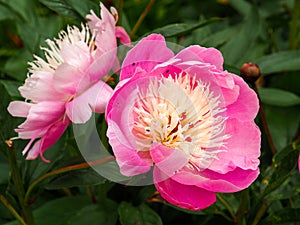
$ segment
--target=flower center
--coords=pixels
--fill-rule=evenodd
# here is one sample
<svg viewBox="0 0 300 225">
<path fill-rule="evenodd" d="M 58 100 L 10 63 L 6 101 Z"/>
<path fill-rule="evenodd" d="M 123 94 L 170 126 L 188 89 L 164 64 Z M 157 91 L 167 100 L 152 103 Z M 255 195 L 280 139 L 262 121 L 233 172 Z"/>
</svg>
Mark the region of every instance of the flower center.
<svg viewBox="0 0 300 225">
<path fill-rule="evenodd" d="M 146 91 L 139 91 L 139 95 L 136 100 L 133 111 L 134 124 L 132 130 L 133 135 L 136 137 L 136 142 L 138 151 L 149 151 L 153 142 L 160 143 L 170 148 L 175 148 L 184 151 L 189 157 L 189 161 L 188 168 L 200 170 L 207 167 L 213 159 L 217 159 L 217 154 L 222 151 L 220 148 L 223 144 L 224 139 L 229 137 L 222 135 L 224 128 L 225 117 L 221 115 L 224 110 L 220 105 L 219 97 L 214 95 L 214 93 L 210 91 L 209 86 L 197 81 L 188 74 L 180 74 L 173 78 L 170 76 L 167 78 L 154 78 L 150 83 Z"/>
</svg>

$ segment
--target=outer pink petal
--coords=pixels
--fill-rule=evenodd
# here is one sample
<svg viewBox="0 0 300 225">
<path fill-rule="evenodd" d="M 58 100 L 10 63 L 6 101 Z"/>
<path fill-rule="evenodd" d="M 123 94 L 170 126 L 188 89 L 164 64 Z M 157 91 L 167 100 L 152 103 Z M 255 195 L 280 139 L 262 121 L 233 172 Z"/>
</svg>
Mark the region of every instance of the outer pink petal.
<svg viewBox="0 0 300 225">
<path fill-rule="evenodd" d="M 120 170 L 123 175 L 128 176 L 132 176 L 145 173 L 149 171 L 151 166 L 151 162 L 150 164 L 149 161 L 144 160 L 138 153 L 136 149 L 130 145 L 120 129 L 117 124 L 112 121 L 108 120 L 108 124 L 107 135 L 109 138 L 109 142 L 111 146 L 113 149 L 116 159 L 117 162 L 120 167 Z"/>
<path fill-rule="evenodd" d="M 259 169 L 257 168 L 254 170 L 244 170 L 240 168 L 236 168 L 236 169 L 225 174 L 221 174 L 211 170 L 206 170 L 198 172 L 196 171 L 192 171 L 185 169 L 179 172 L 171 178 L 182 184 L 189 185 L 195 185 L 206 190 L 214 192 L 236 192 L 246 188 L 256 179 L 259 174 Z"/>
<path fill-rule="evenodd" d="M 239 77 L 235 75 L 232 75 L 234 79 L 235 83 L 235 84 L 239 86 L 239 96 L 237 100 L 232 104 L 227 107 L 227 112 L 228 116 L 232 118 L 236 118 L 242 121 L 253 121 L 256 116 L 258 112 L 259 106 L 258 98 L 255 92 L 251 89 L 249 87 L 242 78 Z"/>
<path fill-rule="evenodd" d="M 107 103 L 108 102 L 113 91 L 111 87 L 102 81 L 100 80 L 95 84 L 72 101 L 68 102 L 66 105 L 66 112 L 68 116 L 73 123 L 83 123 L 87 122 L 90 118 L 92 114 L 92 112 L 103 113 L 104 113 Z"/>
<path fill-rule="evenodd" d="M 212 192 L 203 189 L 193 185 L 185 185 L 177 182 L 171 178 L 166 179 L 162 173 L 156 167 L 154 170 L 154 177 L 155 185 L 157 189 L 160 193 L 162 197 L 170 203 L 185 209 L 194 210 L 200 210 L 206 208 L 211 205 L 216 201 L 216 195 Z M 157 180 L 159 181 L 164 180 L 161 182 L 156 182 Z"/>
<path fill-rule="evenodd" d="M 39 130 L 48 127 L 48 126 L 56 121 L 63 116 L 64 112 L 64 107 L 65 103 L 63 102 L 40 102 L 36 104 L 32 104 L 32 105 L 27 116 L 27 117 L 26 121 L 19 126 L 18 132 L 27 131 Z"/>
<path fill-rule="evenodd" d="M 177 149 L 172 149 L 162 145 L 163 144 L 154 143 L 151 147 L 150 153 L 153 161 L 154 162 L 156 167 L 157 167 L 169 177 L 173 176 L 173 175 L 187 164 L 189 160 L 187 155 L 182 151 Z"/>
<path fill-rule="evenodd" d="M 10 103 L 7 109 L 12 116 L 19 117 L 27 117 L 29 113 L 29 111 L 32 105 L 33 104 L 21 101 L 14 101 Z"/>
<path fill-rule="evenodd" d="M 201 172 L 201 175 L 209 179 L 206 181 L 204 181 L 197 185 L 198 186 L 210 191 L 217 192 L 234 192 L 242 190 L 246 188 L 251 185 L 256 178 L 258 177 L 259 173 L 259 169 L 253 170 L 245 170 L 238 168 L 237 168 L 233 171 L 231 171 L 225 174 L 220 174 L 216 172 L 208 170 Z"/>
<path fill-rule="evenodd" d="M 196 45 L 194 45 L 186 48 L 178 53 L 175 57 L 176 58 L 182 59 L 183 63 L 185 61 L 198 61 L 211 64 L 216 66 L 217 69 L 222 70 L 223 70 L 223 60 L 224 62 L 222 55 L 217 49 L 213 48 L 207 48 Z"/>
<path fill-rule="evenodd" d="M 123 27 L 117 26 L 116 25 L 115 31 L 116 37 L 119 38 L 121 43 L 125 45 L 129 46 L 131 45 L 131 41 L 129 36 Z"/>
<path fill-rule="evenodd" d="M 239 167 L 245 170 L 249 169 L 256 170 L 259 164 L 260 148 L 260 131 L 256 124 L 253 121 L 249 122 L 229 118 L 226 122 L 225 134 L 230 136 L 225 142 L 224 152 L 217 153 L 219 160 L 214 160 L 208 168 L 212 170 L 221 173 L 225 173 Z"/>
<path fill-rule="evenodd" d="M 59 120 L 52 124 L 48 127 L 46 133 L 42 136 L 41 140 L 37 141 L 34 145 L 29 151 L 27 155 L 26 159 L 31 160 L 35 159 L 40 155 L 44 161 L 49 162 L 48 160 L 44 159 L 43 154 L 47 148 L 51 147 L 62 135 L 70 123 L 70 121 L 66 119 L 67 120 L 61 121 L 63 120 Z"/>
<path fill-rule="evenodd" d="M 163 36 L 158 34 L 152 34 L 139 41 L 135 47 L 128 52 L 126 58 L 124 59 L 120 76 L 120 80 L 132 77 L 137 67 L 141 67 L 145 71 L 149 72 L 158 64 L 164 62 L 173 57 L 174 53 L 168 48 L 167 48 L 165 40 Z"/>
</svg>

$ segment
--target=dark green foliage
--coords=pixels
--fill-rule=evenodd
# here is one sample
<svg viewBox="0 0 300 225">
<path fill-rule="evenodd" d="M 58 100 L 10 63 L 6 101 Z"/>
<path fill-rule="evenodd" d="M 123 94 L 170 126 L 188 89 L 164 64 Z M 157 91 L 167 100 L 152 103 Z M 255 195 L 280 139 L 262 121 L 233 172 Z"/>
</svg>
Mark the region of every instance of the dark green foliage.
<svg viewBox="0 0 300 225">
<path fill-rule="evenodd" d="M 258 90 L 277 153 L 273 156 L 259 115 L 256 120 L 262 131 L 260 177 L 246 190 L 239 193 L 221 194 L 215 204 L 204 210 L 195 212 L 181 209 L 164 202 L 156 193 L 154 186 L 132 187 L 114 183 L 107 180 L 90 168 L 81 169 L 51 176 L 42 180 L 31 192 L 28 204 L 32 206 L 36 225 L 163 225 L 189 224 L 193 225 L 220 224 L 256 225 L 275 224 L 293 225 L 300 224 L 300 175 L 297 166 L 300 149 L 300 36 L 299 31 L 300 21 L 297 17 L 297 27 L 293 26 L 292 21 L 294 3 L 300 0 L 261 1 L 257 0 L 232 0 L 228 1 L 196 0 L 156 1 L 132 39 L 134 42 L 152 32 L 164 34 L 167 41 L 183 46 L 197 44 L 207 47 L 217 47 L 224 55 L 224 67 L 231 72 L 238 74 L 241 64 L 251 61 L 261 68 L 262 79 L 258 81 Z M 9 149 L 4 141 L 17 135 L 13 130 L 24 120 L 11 117 L 6 109 L 11 100 L 23 100 L 18 91 L 18 87 L 24 83 L 28 69 L 28 62 L 33 60 L 33 53 L 42 57 L 40 46 L 45 46 L 45 39 L 57 37 L 58 32 L 68 25 L 78 25 L 86 20 L 85 15 L 92 9 L 99 15 L 99 0 L 0 0 L 0 94 L 1 98 L 0 105 L 0 194 L 4 196 L 16 210 L 20 212 L 15 191 L 11 181 L 9 165 L 7 161 L 7 153 Z M 44 156 L 52 162 L 46 163 L 39 159 L 27 162 L 21 152 L 27 142 L 20 140 L 14 141 L 19 166 L 25 190 L 37 179 L 51 171 L 85 162 L 82 157 L 73 136 L 72 129 L 70 127 L 60 140 L 46 152 Z M 102 2 L 107 6 L 115 6 L 119 12 L 119 23 L 130 33 L 149 0 L 108 0 Z M 0 201 L 0 224 L 13 225 L 19 224 Z M 108 143 L 105 137 L 106 126 L 103 116 L 96 117 L 98 124 L 97 130 L 106 148 Z M 299 30 L 296 36 L 291 36 L 291 29 Z M 296 47 L 288 42 L 297 43 Z M 116 179 L 120 179 L 116 173 Z"/>
</svg>

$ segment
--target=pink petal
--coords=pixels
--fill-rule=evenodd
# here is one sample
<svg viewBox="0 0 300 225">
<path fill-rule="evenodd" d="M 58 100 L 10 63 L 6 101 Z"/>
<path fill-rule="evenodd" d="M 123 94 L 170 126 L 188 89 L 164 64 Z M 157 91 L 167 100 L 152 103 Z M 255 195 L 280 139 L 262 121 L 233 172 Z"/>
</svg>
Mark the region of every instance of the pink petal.
<svg viewBox="0 0 300 225">
<path fill-rule="evenodd" d="M 211 170 L 197 171 L 193 171 L 186 169 L 182 170 L 172 177 L 172 179 L 179 183 L 183 185 L 195 185 L 208 191 L 215 192 L 221 192 L 225 193 L 230 192 L 236 192 L 246 188 L 258 177 L 259 173 L 259 169 L 257 168 L 254 170 L 244 170 L 240 168 L 236 168 L 236 169 L 225 174 L 221 174 Z"/>
<path fill-rule="evenodd" d="M 174 174 L 187 164 L 189 160 L 187 155 L 182 151 L 177 149 L 172 149 L 162 145 L 162 144 L 157 143 L 153 143 L 151 147 L 150 153 L 153 161 L 154 162 L 156 167 L 157 167 L 169 177 L 173 176 Z"/>
<path fill-rule="evenodd" d="M 206 170 L 202 172 L 201 171 L 201 175 L 207 178 L 209 178 L 208 180 L 204 181 L 197 185 L 198 186 L 204 189 L 215 192 L 234 192 L 242 190 L 246 188 L 251 185 L 258 176 L 259 174 L 259 169 L 253 170 L 244 170 L 240 168 L 236 168 L 236 169 L 225 174 L 220 174 L 214 171 Z"/>
<path fill-rule="evenodd" d="M 42 129 L 49 126 L 49 124 L 51 124 L 59 119 L 63 116 L 64 112 L 65 103 L 63 102 L 40 102 L 36 104 L 32 104 L 31 109 L 30 107 L 29 113 L 25 122 L 20 125 L 19 128 L 24 130 L 25 131 L 30 131 Z"/>
<path fill-rule="evenodd" d="M 212 192 L 203 189 L 193 185 L 185 185 L 177 182 L 171 178 L 165 179 L 165 178 L 161 171 L 156 168 L 154 170 L 154 177 L 155 185 L 162 197 L 170 203 L 185 209 L 192 210 L 200 210 L 206 208 L 211 205 L 216 201 L 216 195 Z M 157 180 L 159 181 L 164 180 L 161 182 L 156 182 Z"/>
<path fill-rule="evenodd" d="M 135 47 L 130 50 L 127 54 L 126 58 L 124 59 L 120 76 L 120 80 L 132 77 L 137 67 L 140 67 L 147 72 L 150 72 L 154 67 L 156 65 L 165 61 L 169 60 L 174 55 L 172 51 L 168 48 L 167 48 L 165 40 L 162 35 L 155 34 L 151 34 L 143 39 L 137 43 Z"/>
<path fill-rule="evenodd" d="M 103 113 L 104 113 L 107 103 L 108 102 L 113 91 L 111 87 L 102 81 L 100 80 L 95 84 L 72 101 L 68 102 L 66 105 L 66 113 L 70 119 L 73 123 L 83 123 L 87 122 L 90 118 L 92 114 L 92 112 Z"/>
<path fill-rule="evenodd" d="M 95 15 L 96 14 L 92 11 L 91 10 L 91 14 L 87 15 L 87 19 L 89 20 L 88 24 L 92 32 L 96 34 L 95 44 L 97 48 L 96 51 L 96 58 L 106 52 L 116 48 L 117 45 L 115 31 L 115 24 L 116 22 L 113 16 L 105 7 L 102 3 L 100 3 L 101 11 L 101 19 Z"/>
<path fill-rule="evenodd" d="M 252 120 L 251 122 L 247 122 L 229 118 L 226 122 L 226 129 L 224 135 L 229 135 L 229 138 L 225 142 L 224 152 L 217 153 L 219 160 L 214 160 L 208 169 L 221 173 L 226 173 L 238 167 L 245 170 L 249 169 L 256 170 L 259 164 L 260 148 L 260 131 L 256 124 Z"/>
<path fill-rule="evenodd" d="M 216 66 L 217 69 L 222 70 L 223 70 L 223 57 L 222 55 L 217 49 L 213 48 L 207 48 L 196 45 L 185 48 L 174 57 L 176 58 L 180 58 L 183 62 L 186 61 L 198 61 L 211 64 Z"/>
<path fill-rule="evenodd" d="M 116 56 L 117 52 L 115 47 L 114 49 L 112 49 L 103 53 L 103 54 L 98 56 L 90 67 L 87 72 L 87 74 L 89 78 L 86 77 L 85 79 L 90 79 L 88 80 L 92 83 L 98 80 L 109 73 L 109 71 L 113 68 L 115 64 L 118 64 L 117 58 Z"/>
<path fill-rule="evenodd" d="M 78 68 L 68 64 L 64 63 L 59 66 L 55 72 L 53 83 L 54 89 L 61 93 L 72 95 L 76 94 L 77 92 L 81 91 L 80 88 L 82 88 L 88 85 L 89 84 L 89 80 L 85 74 Z"/>
<path fill-rule="evenodd" d="M 61 100 L 63 97 L 63 95 L 55 90 L 53 86 L 53 74 L 52 72 L 42 71 L 34 71 L 32 75 L 25 80 L 25 84 L 23 86 L 19 87 L 19 90 L 22 96 L 27 99 L 30 99 L 35 102 L 44 101 L 50 101 Z"/>
<path fill-rule="evenodd" d="M 116 37 L 119 38 L 121 43 L 128 46 L 131 46 L 131 41 L 129 36 L 123 27 L 117 26 L 116 25 L 115 31 Z"/>
<path fill-rule="evenodd" d="M 45 134 L 45 135 L 42 136 L 41 140 L 37 141 L 34 145 L 30 150 L 26 158 L 27 160 L 31 160 L 35 159 L 40 155 L 45 162 L 49 162 L 49 160 L 46 160 L 43 156 L 43 152 L 44 154 L 45 150 L 52 146 L 62 135 L 70 123 L 70 121 L 66 119 L 67 120 L 62 121 L 62 120 L 57 121 L 49 126 Z"/>
<path fill-rule="evenodd" d="M 115 156 L 117 162 L 120 167 L 120 170 L 123 175 L 128 176 L 132 176 L 145 173 L 149 171 L 151 167 L 151 165 L 148 161 L 143 159 L 144 158 L 140 156 L 135 148 L 130 146 L 130 145 L 127 140 L 123 135 L 123 134 L 117 124 L 112 121 L 108 120 L 108 126 L 107 135 L 109 138 L 109 142 L 114 151 Z"/>
<path fill-rule="evenodd" d="M 67 42 L 63 42 L 61 48 L 60 53 L 64 63 L 68 64 L 76 68 L 80 68 L 81 71 L 83 71 L 92 63 L 93 59 L 88 45 L 82 41 L 78 41 L 71 44 Z"/>
<path fill-rule="evenodd" d="M 255 92 L 251 89 L 249 87 L 243 80 L 243 79 L 235 75 L 232 75 L 234 79 L 235 83 L 235 84 L 239 86 L 239 96 L 237 100 L 233 103 L 227 107 L 227 114 L 232 118 L 236 118 L 242 121 L 253 121 L 256 116 L 258 112 L 259 106 L 258 98 Z"/>
<path fill-rule="evenodd" d="M 32 105 L 33 104 L 21 101 L 13 101 L 12 103 L 11 101 L 7 109 L 12 116 L 19 117 L 27 117 L 29 113 L 29 111 Z"/>
</svg>

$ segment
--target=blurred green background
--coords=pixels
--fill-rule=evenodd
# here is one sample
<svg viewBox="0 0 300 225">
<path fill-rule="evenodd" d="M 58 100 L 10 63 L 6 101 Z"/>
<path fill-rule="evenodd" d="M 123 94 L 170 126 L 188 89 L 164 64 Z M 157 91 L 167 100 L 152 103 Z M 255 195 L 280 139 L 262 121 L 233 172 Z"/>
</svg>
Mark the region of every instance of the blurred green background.
<svg viewBox="0 0 300 225">
<path fill-rule="evenodd" d="M 300 101 L 300 0 L 179 0 L 175 1 L 169 0 L 111 0 L 102 2 L 108 7 L 115 6 L 119 13 L 119 25 L 123 26 L 135 41 L 152 32 L 163 34 L 169 42 L 185 46 L 196 44 L 207 47 L 217 47 L 223 54 L 225 63 L 224 68 L 239 75 L 241 65 L 249 61 L 258 64 L 263 75 L 256 83 L 276 151 L 271 149 L 260 116 L 255 119 L 262 132 L 261 165 L 261 175 L 248 189 L 240 193 L 230 194 L 220 194 L 216 204 L 202 211 L 190 212 L 168 205 L 155 195 L 154 186 L 140 187 L 131 187 L 113 183 L 104 179 L 90 169 L 84 169 L 53 176 L 38 184 L 31 195 L 31 205 L 38 225 L 69 224 L 75 225 L 96 224 L 115 225 L 113 224 L 130 225 L 191 224 L 195 225 L 210 224 L 289 224 L 293 225 L 300 224 L 300 175 L 296 165 L 300 149 L 299 143 Z M 39 46 L 45 46 L 44 39 L 57 37 L 59 31 L 65 29 L 68 24 L 80 26 L 81 22 L 86 22 L 85 17 L 92 8 L 99 16 L 99 2 L 95 0 L 0 0 L 0 94 L 1 98 L 0 131 L 1 138 L 0 151 L 0 192 L 16 210 L 20 210 L 10 172 L 8 161 L 8 148 L 4 141 L 17 135 L 13 130 L 23 120 L 9 116 L 6 108 L 11 100 L 22 99 L 17 88 L 24 83 L 28 69 L 28 62 L 33 60 L 33 54 L 43 56 Z M 25 161 L 20 152 L 28 141 L 15 141 L 18 162 L 25 190 L 39 177 L 48 172 L 58 168 L 83 162 L 70 129 L 45 155 L 51 160 L 50 165 L 39 160 Z M 9 211 L 0 202 L 0 224 L 17 224 Z M 100 116 L 99 121 L 99 131 L 105 140 L 105 124 Z"/>
</svg>

